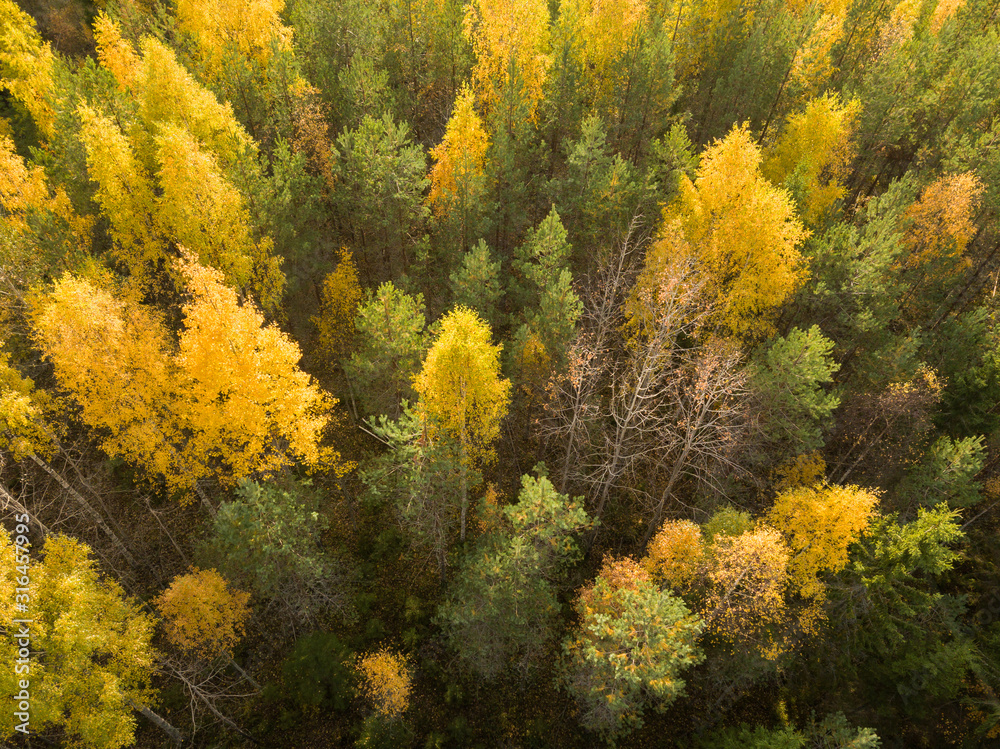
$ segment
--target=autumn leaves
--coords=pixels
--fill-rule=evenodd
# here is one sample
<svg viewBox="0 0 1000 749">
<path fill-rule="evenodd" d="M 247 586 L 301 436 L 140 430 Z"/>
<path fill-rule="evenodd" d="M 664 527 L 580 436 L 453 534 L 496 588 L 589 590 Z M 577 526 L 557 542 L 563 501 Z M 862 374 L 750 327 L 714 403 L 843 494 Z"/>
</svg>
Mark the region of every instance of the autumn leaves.
<svg viewBox="0 0 1000 749">
<path fill-rule="evenodd" d="M 33 320 L 37 342 L 54 365 L 57 379 L 81 407 L 81 418 L 100 435 L 105 452 L 139 466 L 149 478 L 163 480 L 170 491 L 192 498 L 200 482 L 212 477 L 231 487 L 240 478 L 272 472 L 299 460 L 307 466 L 344 470 L 336 453 L 318 446 L 332 403 L 297 366 L 299 347 L 274 326 L 265 326 L 261 315 L 251 303 L 239 305 L 235 292 L 223 283 L 219 272 L 198 264 L 190 256 L 178 266 L 192 297 L 183 308 L 185 327 L 175 345 L 157 311 L 116 289 L 113 281 L 66 276 L 36 304 Z"/>
</svg>

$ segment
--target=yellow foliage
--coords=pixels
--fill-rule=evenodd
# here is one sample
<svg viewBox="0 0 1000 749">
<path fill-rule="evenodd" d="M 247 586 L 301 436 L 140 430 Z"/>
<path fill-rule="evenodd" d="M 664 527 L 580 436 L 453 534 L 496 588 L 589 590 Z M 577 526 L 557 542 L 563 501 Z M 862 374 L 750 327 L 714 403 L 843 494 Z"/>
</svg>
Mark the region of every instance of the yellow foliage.
<svg viewBox="0 0 1000 749">
<path fill-rule="evenodd" d="M 695 75 L 701 70 L 704 59 L 709 56 L 713 49 L 721 47 L 732 39 L 727 34 L 739 34 L 741 29 L 730 29 L 730 19 L 736 14 L 740 14 L 742 30 L 749 29 L 753 24 L 754 11 L 748 2 L 745 6 L 742 0 L 673 0 L 666 22 L 673 28 L 672 41 L 675 51 L 678 80 L 686 79 Z"/>
<path fill-rule="evenodd" d="M 97 49 L 98 60 L 103 67 L 112 73 L 122 91 L 132 90 L 140 79 L 142 62 L 130 43 L 124 40 L 118 25 L 101 12 L 94 21 L 94 33 Z"/>
<path fill-rule="evenodd" d="M 822 572 L 838 572 L 848 563 L 848 548 L 868 525 L 878 502 L 878 496 L 875 492 L 855 486 L 844 486 L 821 484 L 788 489 L 779 494 L 773 507 L 767 517 L 768 522 L 784 534 L 793 552 L 789 567 L 791 581 L 800 595 L 809 599 L 823 596 L 824 587 L 818 576 Z"/>
<path fill-rule="evenodd" d="M 507 411 L 511 386 L 509 380 L 500 378 L 499 357 L 502 346 L 491 344 L 492 335 L 488 324 L 481 320 L 475 312 L 465 307 L 457 307 L 442 318 L 439 336 L 428 352 L 422 370 L 414 379 L 414 388 L 420 397 L 420 407 L 431 430 L 442 429 L 460 442 L 469 457 L 483 461 L 489 461 L 493 455 L 492 445 L 499 433 L 501 422 Z"/>
<path fill-rule="evenodd" d="M 271 53 L 271 41 L 276 40 L 284 49 L 291 46 L 292 29 L 281 24 L 281 14 L 285 5 L 284 0 L 184 0 L 178 0 L 176 7 L 177 18 L 180 29 L 192 35 L 197 41 L 202 56 L 210 65 L 215 73 L 219 72 L 227 46 L 235 48 L 243 57 L 255 59 L 265 65 Z"/>
<path fill-rule="evenodd" d="M 962 260 L 956 265 L 967 268 L 969 261 L 962 256 L 969 241 L 975 232 L 974 216 L 985 187 L 974 173 L 968 172 L 959 174 L 942 176 L 924 189 L 919 198 L 902 216 L 901 225 L 904 231 L 904 242 L 909 252 L 902 264 L 904 268 L 922 268 L 935 259 Z"/>
<path fill-rule="evenodd" d="M 581 59 L 587 85 L 595 99 L 600 100 L 616 93 L 625 80 L 627 69 L 623 62 L 625 57 L 646 31 L 649 17 L 649 8 L 646 0 L 627 0 L 621 3 L 610 0 L 569 0 L 560 5 L 560 23 L 571 27 L 567 31 L 573 35 L 573 41 L 580 46 Z"/>
<path fill-rule="evenodd" d="M 157 221 L 157 207 L 151 178 L 135 157 L 130 144 L 113 121 L 82 104 L 77 111 L 82 124 L 80 136 L 86 150 L 88 174 L 97 185 L 95 198 L 110 223 L 110 233 L 114 241 L 113 255 L 128 267 L 130 273 L 142 287 L 149 286 L 160 263 L 167 258 L 167 246 Z"/>
<path fill-rule="evenodd" d="M 43 391 L 36 391 L 31 380 L 22 377 L 9 363 L 9 355 L 0 352 L 0 449 L 8 450 L 16 461 L 35 453 L 46 455 L 53 449 L 53 434 L 45 420 L 45 411 L 51 409 L 53 403 Z"/>
<path fill-rule="evenodd" d="M 201 570 L 193 568 L 189 573 L 175 577 L 171 584 L 154 602 L 164 620 L 166 635 L 169 642 L 200 657 L 210 659 L 225 653 L 230 655 L 244 633 L 246 621 L 250 614 L 248 593 L 230 588 L 226 580 L 215 570 Z"/>
<path fill-rule="evenodd" d="M 480 200 L 485 186 L 483 182 L 489 138 L 474 108 L 474 94 L 469 88 L 463 87 L 458 96 L 442 142 L 432 150 L 431 154 L 435 161 L 430 173 L 431 185 L 428 202 L 438 217 L 445 216 L 457 210 L 462 214 Z"/>
<path fill-rule="evenodd" d="M 21 234 L 28 234 L 31 230 L 26 220 L 30 214 L 45 211 L 64 221 L 70 228 L 77 241 L 84 246 L 89 245 L 92 222 L 88 217 L 77 216 L 68 197 L 63 189 L 59 188 L 52 193 L 48 187 L 44 169 L 39 166 L 28 167 L 17 153 L 13 141 L 5 136 L 0 136 L 0 205 L 4 209 L 0 218 L 0 226 Z"/>
<path fill-rule="evenodd" d="M 355 332 L 355 319 L 359 305 L 363 296 L 357 269 L 350 251 L 342 247 L 338 265 L 334 271 L 327 276 L 324 282 L 322 296 L 322 305 L 320 315 L 311 319 L 319 330 L 318 349 L 329 362 L 336 363 L 350 355 Z"/>
<path fill-rule="evenodd" d="M 338 471 L 346 470 L 335 451 L 318 447 L 320 438 L 330 419 L 329 411 L 336 402 L 319 389 L 297 365 L 301 355 L 299 347 L 274 325 L 264 326 L 263 318 L 251 301 L 240 305 L 235 292 L 223 283 L 220 272 L 198 264 L 189 253 L 179 265 L 192 300 L 183 307 L 185 324 L 176 361 L 180 372 L 178 412 L 192 433 L 185 448 L 190 460 L 207 472 L 210 465 L 222 464 L 220 479 L 227 485 L 247 476 L 276 471 L 291 465 L 293 456 L 314 469 L 324 465 Z"/>
<path fill-rule="evenodd" d="M 468 4 L 464 21 L 464 30 L 472 45 L 476 57 L 473 78 L 481 103 L 488 113 L 499 109 L 513 112 L 513 75 L 517 78 L 523 88 L 521 95 L 526 101 L 529 120 L 535 121 L 537 105 L 543 94 L 543 87 L 551 62 L 549 52 L 550 20 L 546 0 L 474 0 Z"/>
<path fill-rule="evenodd" d="M 187 130 L 193 138 L 209 149 L 227 169 L 235 167 L 240 159 L 255 158 L 256 147 L 249 135 L 237 121 L 229 104 L 220 104 L 215 95 L 200 85 L 177 61 L 173 51 L 154 38 L 148 37 L 141 41 L 142 71 L 137 81 L 140 116 L 152 132 L 157 132 L 158 126 L 171 124 Z"/>
<path fill-rule="evenodd" d="M 930 21 L 930 29 L 935 34 L 939 33 L 945 22 L 964 6 L 966 0 L 939 0 L 936 5 Z"/>
<path fill-rule="evenodd" d="M 622 589 L 637 590 L 641 584 L 650 582 L 652 578 L 645 566 L 630 557 L 617 558 L 606 556 L 595 580 L 589 585 L 582 588 L 579 593 L 578 611 L 589 613 L 613 613 L 617 603 L 614 593 Z M 605 585 L 598 587 L 598 580 L 604 581 Z M 598 592 L 602 593 L 602 597 L 598 597 Z"/>
<path fill-rule="evenodd" d="M 54 132 L 55 113 L 48 98 L 53 92 L 53 71 L 55 60 L 49 44 L 43 41 L 36 29 L 34 20 L 11 0 L 0 0 L 0 90 L 6 90 L 30 114 L 41 133 L 50 138 Z"/>
<path fill-rule="evenodd" d="M 907 42 L 913 37 L 916 22 L 919 18 L 923 4 L 923 0 L 901 0 L 894 8 L 889 18 L 881 28 L 877 45 L 878 52 L 883 52 Z"/>
<path fill-rule="evenodd" d="M 658 583 L 667 585 L 680 593 L 690 588 L 699 573 L 704 562 L 705 549 L 700 526 L 688 520 L 667 520 L 648 545 L 646 555 L 642 563 L 652 579 Z"/>
<path fill-rule="evenodd" d="M 783 648 L 769 629 L 782 624 L 786 617 L 785 591 L 788 583 L 790 553 L 779 532 L 773 528 L 763 526 L 736 536 L 721 534 L 716 537 L 711 550 L 712 564 L 709 571 L 710 591 L 703 604 L 703 616 L 712 632 L 737 643 L 749 641 L 759 648 L 763 657 L 775 659 Z"/>
<path fill-rule="evenodd" d="M 412 689 L 412 677 L 407 659 L 403 655 L 386 648 L 366 654 L 359 658 L 356 668 L 362 680 L 361 689 L 372 702 L 375 708 L 384 718 L 395 719 L 401 718 L 408 708 Z"/>
<path fill-rule="evenodd" d="M 818 451 L 808 453 L 800 454 L 784 462 L 773 471 L 773 479 L 775 488 L 779 493 L 785 490 L 805 486 L 811 486 L 823 481 L 826 469 L 826 463 Z"/>
<path fill-rule="evenodd" d="M 52 263 L 58 262 L 67 266 L 72 266 L 90 245 L 93 221 L 88 217 L 78 217 L 68 197 L 62 188 L 50 192 L 44 170 L 38 166 L 29 167 L 17 153 L 13 142 L 7 136 L 0 136 L 0 250 L 0 265 L 10 278 L 27 285 Z M 40 216 L 52 219 L 43 234 L 37 233 L 36 224 L 29 220 Z M 0 314 L 6 315 L 13 306 L 9 295 L 0 302 Z M 39 246 L 44 244 L 48 248 L 43 252 Z"/>
<path fill-rule="evenodd" d="M 224 177 L 213 155 L 202 149 L 189 132 L 177 126 L 164 124 L 156 138 L 159 183 L 161 188 L 158 219 L 165 233 L 178 244 L 193 252 L 200 262 L 221 270 L 229 283 L 243 289 L 253 288 L 263 308 L 274 309 L 279 305 L 284 284 L 284 276 L 277 267 L 277 259 L 269 257 L 268 245 L 255 243 L 251 235 L 251 223 L 241 195 Z"/>
<path fill-rule="evenodd" d="M 812 97 L 825 87 L 834 70 L 831 55 L 833 48 L 842 39 L 846 8 L 841 8 L 833 12 L 824 12 L 816 21 L 805 43 L 797 49 L 793 62 L 790 80 L 792 89 L 801 91 L 803 97 Z"/>
<path fill-rule="evenodd" d="M 705 150 L 694 183 L 682 175 L 678 198 L 664 210 L 661 238 L 678 231 L 684 239 L 659 242 L 648 252 L 647 265 L 655 263 L 666 265 L 669 256 L 692 247 L 707 278 L 710 294 L 716 300 L 715 323 L 737 337 L 755 338 L 772 332 L 771 313 L 799 287 L 805 276 L 804 261 L 797 247 L 808 235 L 795 215 L 793 204 L 787 192 L 768 183 L 760 171 L 761 155 L 747 127 L 735 127 L 722 141 L 716 141 Z"/>
<path fill-rule="evenodd" d="M 53 290 L 34 304 L 33 318 L 35 341 L 54 365 L 57 381 L 78 401 L 82 420 L 97 431 L 105 452 L 142 466 L 150 476 L 162 476 L 170 490 L 189 493 L 199 480 L 213 475 L 226 486 L 239 479 L 283 469 L 297 459 L 312 469 L 323 465 L 341 473 L 349 469 L 336 452 L 318 445 L 335 401 L 318 389 L 296 365 L 301 356 L 297 345 L 274 326 L 263 327 L 263 318 L 251 303 L 239 305 L 234 291 L 222 283 L 218 271 L 198 265 L 189 255 L 179 268 L 192 298 L 184 308 L 185 323 L 176 352 L 158 316 L 150 307 L 122 298 L 86 280 L 67 275 L 55 283 Z"/>
<path fill-rule="evenodd" d="M 170 484 L 185 480 L 186 469 L 173 447 L 178 439 L 169 411 L 174 394 L 168 350 L 168 337 L 159 317 L 149 308 L 123 300 L 83 279 L 66 276 L 57 281 L 49 294 L 36 303 L 33 315 L 34 333 L 38 345 L 55 367 L 55 374 L 60 386 L 72 393 L 80 407 L 80 416 L 85 423 L 98 430 L 102 447 L 109 455 L 126 457 L 145 466 L 153 473 L 166 475 Z"/>
<path fill-rule="evenodd" d="M 552 370 L 552 360 L 538 332 L 531 330 L 517 353 L 516 359 L 517 373 L 516 379 L 520 384 L 520 388 L 530 402 L 534 403 L 540 398 L 545 389 Z"/>
<path fill-rule="evenodd" d="M 150 645 L 155 621 L 126 596 L 116 581 L 101 576 L 87 545 L 69 537 L 49 535 L 41 549 L 31 548 L 29 620 L 31 660 L 31 730 L 42 732 L 58 725 L 65 733 L 64 745 L 113 749 L 135 746 L 136 716 L 133 705 L 147 705 L 156 694 L 149 686 L 157 655 Z M 0 656 L 15 662 L 13 635 L 22 626 L 11 621 L 26 617 L 14 609 L 16 578 L 15 551 L 7 532 L 0 532 L 0 592 L 4 601 L 0 605 Z M 16 693 L 13 669 L 9 669 L 10 677 L 0 676 L 0 689 L 7 698 Z M 0 740 L 14 734 L 9 712 L 0 729 Z"/>
<path fill-rule="evenodd" d="M 790 117 L 778 140 L 768 152 L 763 167 L 763 173 L 774 185 L 789 184 L 789 178 L 793 178 L 802 191 L 802 215 L 807 224 L 817 224 L 837 200 L 844 195 L 845 189 L 839 180 L 844 174 L 851 157 L 849 140 L 854 121 L 860 109 L 859 101 L 854 100 L 842 105 L 837 94 L 826 94 L 808 102 L 803 111 Z"/>
</svg>

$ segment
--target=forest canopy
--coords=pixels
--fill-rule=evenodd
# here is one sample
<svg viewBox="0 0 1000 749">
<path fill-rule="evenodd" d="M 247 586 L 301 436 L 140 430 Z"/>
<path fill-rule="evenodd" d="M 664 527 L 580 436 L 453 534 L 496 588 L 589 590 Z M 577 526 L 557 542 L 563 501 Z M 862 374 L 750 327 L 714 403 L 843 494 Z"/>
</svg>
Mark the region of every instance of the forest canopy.
<svg viewBox="0 0 1000 749">
<path fill-rule="evenodd" d="M 760 747 L 981 747 L 1000 743 L 1000 7 L 996 0 L 255 0 L 0 0 L 0 687 L 12 710 L 0 716 L 4 746 L 127 747 Z"/>
</svg>

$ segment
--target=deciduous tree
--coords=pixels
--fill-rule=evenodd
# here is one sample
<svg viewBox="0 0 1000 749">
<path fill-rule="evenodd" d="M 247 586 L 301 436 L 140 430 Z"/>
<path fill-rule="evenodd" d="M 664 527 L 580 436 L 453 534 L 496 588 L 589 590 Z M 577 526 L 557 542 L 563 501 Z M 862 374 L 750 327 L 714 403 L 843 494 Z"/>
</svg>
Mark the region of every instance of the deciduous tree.
<svg viewBox="0 0 1000 749">
<path fill-rule="evenodd" d="M 475 239 L 480 226 L 480 218 L 487 185 L 485 167 L 489 138 L 474 107 L 474 93 L 467 87 L 461 90 L 455 101 L 453 114 L 449 120 L 441 143 L 430 151 L 434 162 L 430 172 L 430 191 L 427 199 L 436 216 L 457 226 L 460 248 L 467 249 Z"/>
<path fill-rule="evenodd" d="M 826 589 L 819 574 L 839 572 L 848 563 L 848 547 L 857 540 L 873 518 L 879 499 L 877 493 L 855 486 L 840 486 L 826 484 L 788 489 L 780 494 L 767 517 L 768 522 L 784 534 L 793 553 L 788 565 L 789 580 L 801 597 L 821 600 Z"/>
<path fill-rule="evenodd" d="M 664 212 L 661 238 L 680 232 L 707 278 L 711 297 L 716 300 L 715 323 L 723 331 L 742 338 L 757 338 L 772 331 L 771 313 L 800 286 L 804 276 L 803 260 L 797 245 L 808 235 L 796 216 L 790 196 L 783 190 L 770 185 L 760 172 L 761 156 L 746 126 L 734 128 L 723 140 L 714 142 L 703 153 L 694 183 L 682 175 L 678 197 Z M 658 254 L 675 252 L 683 246 L 675 242 L 660 242 L 651 249 L 647 263 L 656 262 Z"/>
<path fill-rule="evenodd" d="M 470 465 L 491 461 L 493 454 L 492 444 L 498 436 L 501 422 L 506 414 L 510 390 L 510 381 L 499 377 L 499 358 L 501 347 L 492 345 L 490 328 L 472 310 L 458 306 L 442 318 L 439 336 L 428 352 L 421 371 L 414 380 L 414 388 L 420 397 L 419 408 L 425 419 L 432 439 L 436 430 L 444 431 L 461 445 L 464 463 Z M 467 501 L 463 487 L 461 536 L 464 541 Z"/>
<path fill-rule="evenodd" d="M 67 536 L 50 536 L 31 560 L 30 574 L 31 591 L 29 625 L 17 624 L 12 620 L 27 618 L 14 610 L 14 588 L 20 586 L 17 565 L 26 556 L 16 552 L 7 533 L 0 533 L 0 553 L 4 566 L 2 577 L 6 600 L 0 611 L 0 621 L 6 633 L 0 646 L 12 664 L 17 658 L 16 634 L 27 626 L 31 639 L 30 731 L 56 725 L 80 745 L 113 749 L 135 745 L 135 709 L 148 704 L 155 694 L 150 684 L 157 655 L 150 644 L 155 621 L 127 596 L 118 584 L 101 576 L 88 546 Z M 0 684 L 7 700 L 19 693 L 13 668 Z M 5 711 L 1 730 L 4 736 L 14 735 L 12 711 Z"/>
<path fill-rule="evenodd" d="M 534 120 L 537 106 L 543 95 L 543 88 L 551 62 L 549 55 L 549 33 L 550 19 L 547 5 L 541 0 L 477 0 L 467 5 L 464 26 L 466 36 L 470 39 L 476 58 L 473 76 L 479 100 L 488 113 L 499 112 L 508 129 L 513 129 L 511 119 L 520 101 L 525 102 L 528 120 Z"/>
<path fill-rule="evenodd" d="M 846 176 L 846 170 L 851 157 L 850 135 L 860 104 L 856 99 L 843 104 L 836 94 L 828 94 L 808 102 L 802 111 L 790 116 L 775 144 L 767 152 L 763 166 L 763 174 L 775 185 L 784 185 L 797 200 L 803 220 L 810 226 L 816 226 L 845 193 L 845 188 L 841 182 Z"/>
<path fill-rule="evenodd" d="M 201 658 L 210 659 L 223 654 L 229 654 L 242 637 L 250 610 L 248 604 L 249 594 L 230 587 L 227 581 L 215 569 L 201 570 L 194 568 L 189 572 L 175 577 L 171 584 L 154 602 L 164 620 L 167 638 L 170 643 Z"/>
</svg>

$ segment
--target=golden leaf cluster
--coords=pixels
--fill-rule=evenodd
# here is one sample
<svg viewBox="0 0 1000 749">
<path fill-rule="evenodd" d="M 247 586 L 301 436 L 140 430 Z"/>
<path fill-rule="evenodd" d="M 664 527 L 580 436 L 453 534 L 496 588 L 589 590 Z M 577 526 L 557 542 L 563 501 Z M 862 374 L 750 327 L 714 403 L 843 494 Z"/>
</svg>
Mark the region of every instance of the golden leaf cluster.
<svg viewBox="0 0 1000 749">
<path fill-rule="evenodd" d="M 365 654 L 359 657 L 356 668 L 362 680 L 361 689 L 370 700 L 379 714 L 388 719 L 399 719 L 408 709 L 413 685 L 411 669 L 405 656 L 386 647 L 379 650 Z"/>
<path fill-rule="evenodd" d="M 173 645 L 207 659 L 231 653 L 245 631 L 245 623 L 250 614 L 249 593 L 230 588 L 228 583 L 215 569 L 203 570 L 192 568 L 190 572 L 176 577 L 171 584 L 154 602 L 163 619 L 167 638 Z"/>
</svg>

